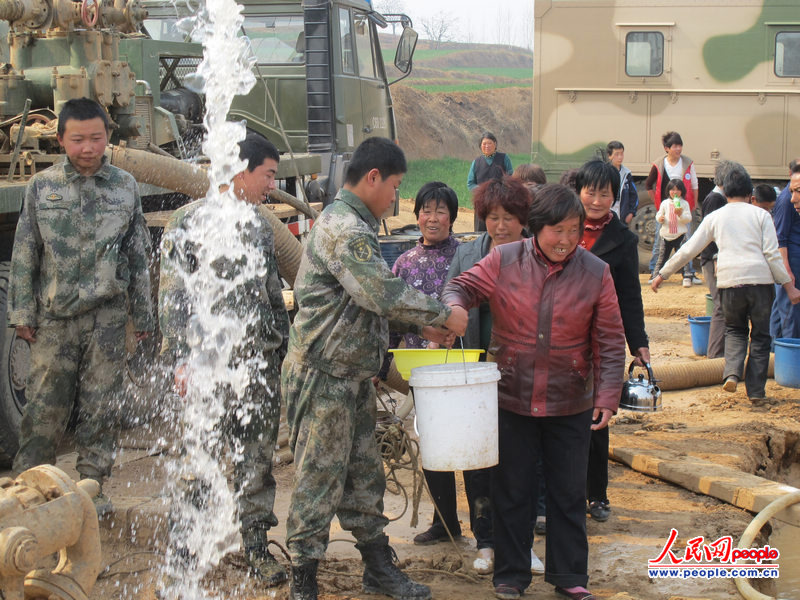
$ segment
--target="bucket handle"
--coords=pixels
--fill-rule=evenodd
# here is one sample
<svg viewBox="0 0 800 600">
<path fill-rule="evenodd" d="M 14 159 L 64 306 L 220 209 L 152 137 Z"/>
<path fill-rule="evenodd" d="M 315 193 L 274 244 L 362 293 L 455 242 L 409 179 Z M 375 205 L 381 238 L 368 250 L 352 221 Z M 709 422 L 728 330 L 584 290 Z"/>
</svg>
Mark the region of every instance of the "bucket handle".
<svg viewBox="0 0 800 600">
<path fill-rule="evenodd" d="M 463 342 L 463 337 L 460 336 L 458 337 L 461 349 L 462 357 L 462 362 L 464 370 L 465 381 L 465 385 L 469 385 L 467 373 L 465 354 Z M 447 348 L 445 359 L 445 363 L 447 363 L 447 359 L 449 354 L 450 348 Z"/>
</svg>

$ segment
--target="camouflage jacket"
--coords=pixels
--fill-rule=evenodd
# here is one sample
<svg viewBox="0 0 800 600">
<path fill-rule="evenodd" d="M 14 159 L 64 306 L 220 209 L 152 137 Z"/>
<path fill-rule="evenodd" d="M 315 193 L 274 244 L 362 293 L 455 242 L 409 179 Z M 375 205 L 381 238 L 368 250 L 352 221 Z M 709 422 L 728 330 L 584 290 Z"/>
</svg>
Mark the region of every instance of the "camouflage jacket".
<svg viewBox="0 0 800 600">
<path fill-rule="evenodd" d="M 11 325 L 37 327 L 41 318 L 63 319 L 80 315 L 122 294 L 127 294 L 135 331 L 153 331 L 154 321 L 148 266 L 150 238 L 142 212 L 137 183 L 130 174 L 107 163 L 105 158 L 97 173 L 87 177 L 78 173 L 66 157 L 65 160 L 35 175 L 28 183 L 14 241 L 8 298 L 8 320 Z"/>
<path fill-rule="evenodd" d="M 286 353 L 289 331 L 289 320 L 283 299 L 274 250 L 273 231 L 268 221 L 254 209 L 254 220 L 246 225 L 241 234 L 243 241 L 264 257 L 267 273 L 266 278 L 251 279 L 238 286 L 214 307 L 212 311 L 230 308 L 234 313 L 251 322 L 244 336 L 245 342 L 235 352 L 237 357 L 261 355 L 274 350 L 282 361 Z M 196 269 L 198 244 L 177 233 L 189 231 L 192 226 L 192 216 L 202 204 L 201 200 L 184 206 L 172 215 L 165 229 L 162 244 L 159 295 L 159 323 L 163 335 L 162 356 L 173 362 L 185 357 L 189 351 L 186 339 L 186 331 L 192 312 L 181 271 L 192 272 Z M 237 267 L 221 256 L 212 263 L 218 277 L 227 278 Z"/>
<path fill-rule="evenodd" d="M 343 189 L 337 200 L 326 208 L 313 227 L 305 246 L 295 284 L 295 295 L 298 311 L 291 328 L 288 358 L 341 378 L 364 379 L 375 375 L 379 369 L 389 342 L 389 317 L 393 331 L 419 333 L 424 325 L 442 326 L 451 313 L 450 309 L 438 301 L 416 290 L 393 274 L 381 256 L 378 238 L 379 222 L 356 195 Z"/>
</svg>

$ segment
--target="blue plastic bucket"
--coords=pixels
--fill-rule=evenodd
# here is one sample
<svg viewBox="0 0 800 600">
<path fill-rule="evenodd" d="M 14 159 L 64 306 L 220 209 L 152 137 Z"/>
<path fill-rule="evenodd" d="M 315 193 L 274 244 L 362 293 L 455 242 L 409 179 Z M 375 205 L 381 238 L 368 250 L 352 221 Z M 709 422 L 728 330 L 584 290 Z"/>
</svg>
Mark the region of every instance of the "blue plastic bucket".
<svg viewBox="0 0 800 600">
<path fill-rule="evenodd" d="M 690 331 L 693 349 L 695 355 L 705 356 L 707 353 L 709 334 L 711 317 L 707 316 L 697 317 L 688 316 L 688 320 L 690 325 Z"/>
<path fill-rule="evenodd" d="M 794 388 L 800 388 L 800 338 L 779 338 L 774 341 L 775 351 L 775 381 L 782 386 Z"/>
</svg>

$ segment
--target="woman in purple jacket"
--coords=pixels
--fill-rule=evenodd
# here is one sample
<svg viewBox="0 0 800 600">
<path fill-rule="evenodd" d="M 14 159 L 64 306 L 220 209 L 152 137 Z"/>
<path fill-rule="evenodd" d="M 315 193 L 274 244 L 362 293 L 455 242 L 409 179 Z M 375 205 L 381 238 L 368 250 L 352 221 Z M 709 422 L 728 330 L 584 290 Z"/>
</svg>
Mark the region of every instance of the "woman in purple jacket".
<svg viewBox="0 0 800 600">
<path fill-rule="evenodd" d="M 625 340 L 616 293 L 608 265 L 579 246 L 586 212 L 576 194 L 562 185 L 546 185 L 538 190 L 527 223 L 535 238 L 499 246 L 473 267 L 448 283 L 442 293 L 442 302 L 468 309 L 488 300 L 494 321 L 489 349 L 502 375 L 498 387 L 500 460 L 492 479 L 495 549 L 494 587 L 498 599 L 518 599 L 531 582 L 530 555 L 532 536 L 530 525 L 530 499 L 538 488 L 535 463 L 541 455 L 547 487 L 547 524 L 545 580 L 554 585 L 557 593 L 575 600 L 590 600 L 595 597 L 588 591 L 588 545 L 585 522 L 585 478 L 591 429 L 606 427 L 619 402 L 625 357 Z"/>
</svg>

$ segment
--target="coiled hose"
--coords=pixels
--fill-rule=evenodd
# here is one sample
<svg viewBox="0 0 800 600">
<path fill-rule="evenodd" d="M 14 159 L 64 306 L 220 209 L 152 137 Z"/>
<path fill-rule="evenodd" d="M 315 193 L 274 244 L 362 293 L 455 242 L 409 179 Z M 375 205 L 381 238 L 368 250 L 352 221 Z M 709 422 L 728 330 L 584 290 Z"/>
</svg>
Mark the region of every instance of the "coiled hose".
<svg viewBox="0 0 800 600">
<path fill-rule="evenodd" d="M 740 548 L 750 548 L 752 545 L 757 534 L 770 518 L 784 509 L 794 504 L 800 503 L 800 491 L 787 494 L 773 501 L 757 514 L 742 534 L 738 546 Z M 773 596 L 768 596 L 759 592 L 753 588 L 747 579 L 741 578 L 735 578 L 735 585 L 742 596 L 747 600 L 775 600 Z"/>
</svg>

